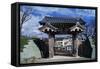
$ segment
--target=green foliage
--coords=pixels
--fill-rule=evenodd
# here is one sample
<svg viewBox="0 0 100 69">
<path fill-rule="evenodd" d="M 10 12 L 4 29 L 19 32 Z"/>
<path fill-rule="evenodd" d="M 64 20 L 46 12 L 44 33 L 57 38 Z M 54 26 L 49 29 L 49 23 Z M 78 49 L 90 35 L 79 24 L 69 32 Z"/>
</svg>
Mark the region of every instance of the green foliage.
<svg viewBox="0 0 100 69">
<path fill-rule="evenodd" d="M 33 41 L 38 39 L 40 39 L 34 36 L 32 38 Z"/>
<path fill-rule="evenodd" d="M 24 48 L 26 48 L 23 46 L 28 44 L 28 38 L 24 36 L 21 36 L 20 39 L 20 50 L 22 53 L 23 49 Z"/>
<path fill-rule="evenodd" d="M 23 48 L 26 48 L 23 46 L 28 44 L 28 40 L 31 39 L 34 41 L 34 40 L 39 39 L 35 36 L 34 36 L 31 38 L 25 36 L 21 36 L 20 39 L 20 51 L 23 52 Z"/>
</svg>

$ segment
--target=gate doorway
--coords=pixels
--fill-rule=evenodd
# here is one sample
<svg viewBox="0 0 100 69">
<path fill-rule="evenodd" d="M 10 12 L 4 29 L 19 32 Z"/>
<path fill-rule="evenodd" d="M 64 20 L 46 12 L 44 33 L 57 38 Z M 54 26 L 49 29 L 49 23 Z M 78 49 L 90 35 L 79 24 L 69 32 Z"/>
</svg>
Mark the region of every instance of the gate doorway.
<svg viewBox="0 0 100 69">
<path fill-rule="evenodd" d="M 74 56 L 78 56 L 78 47 L 77 42 L 78 44 L 77 39 L 77 37 L 76 36 L 80 33 L 84 31 L 84 27 L 85 25 L 84 21 L 80 18 L 66 17 L 49 17 L 47 16 L 43 18 L 44 19 L 39 22 L 39 23 L 43 26 L 39 28 L 39 30 L 47 34 L 48 34 L 49 37 L 48 38 L 49 57 L 53 57 L 55 55 L 53 54 L 67 55 Z M 68 41 L 72 43 L 72 45 L 68 45 L 64 47 L 63 46 L 59 47 L 56 47 L 55 44 L 55 38 L 56 40 L 55 35 L 58 34 L 70 35 L 72 39 L 70 40 L 72 41 Z M 59 44 L 64 44 L 63 42 L 59 42 Z M 66 42 L 65 42 L 66 45 L 68 43 Z"/>
</svg>

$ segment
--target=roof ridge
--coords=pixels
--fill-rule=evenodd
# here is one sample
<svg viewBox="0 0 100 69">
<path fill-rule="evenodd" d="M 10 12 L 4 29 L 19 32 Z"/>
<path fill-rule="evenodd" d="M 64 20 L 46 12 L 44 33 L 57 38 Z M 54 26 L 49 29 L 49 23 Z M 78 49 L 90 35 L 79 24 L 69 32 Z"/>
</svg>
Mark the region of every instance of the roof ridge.
<svg viewBox="0 0 100 69">
<path fill-rule="evenodd" d="M 81 19 L 81 17 L 76 17 L 78 16 L 74 17 L 76 16 L 45 16 L 45 18 L 65 18 L 66 17 L 73 18 L 77 19 L 75 18 Z"/>
<path fill-rule="evenodd" d="M 46 16 L 43 18 L 44 19 L 39 22 L 44 23 L 48 22 L 53 23 L 76 23 L 77 21 L 83 24 L 84 24 L 84 23 L 83 19 L 82 19 L 78 17 L 66 16 Z"/>
</svg>

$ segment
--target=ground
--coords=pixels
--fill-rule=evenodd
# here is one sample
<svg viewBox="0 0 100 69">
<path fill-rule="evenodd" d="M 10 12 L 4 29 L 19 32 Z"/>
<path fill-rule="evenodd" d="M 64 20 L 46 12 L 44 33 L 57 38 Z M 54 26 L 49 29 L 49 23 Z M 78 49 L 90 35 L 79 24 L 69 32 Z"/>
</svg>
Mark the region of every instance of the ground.
<svg viewBox="0 0 100 69">
<path fill-rule="evenodd" d="M 66 61 L 71 61 L 84 60 L 92 60 L 89 58 L 80 57 L 76 57 L 64 56 L 56 56 L 56 55 L 52 58 L 48 58 L 46 59 L 44 58 L 36 60 L 36 64 L 37 63 L 49 62 L 53 62 Z"/>
<path fill-rule="evenodd" d="M 30 63 L 38 63 L 49 62 L 53 62 L 66 61 L 71 61 L 84 60 L 92 60 L 90 58 L 78 57 L 62 56 L 56 55 L 55 54 L 53 58 L 41 58 L 41 54 L 39 49 L 36 45 L 33 40 L 29 40 L 27 45 L 25 45 L 25 49 L 24 47 L 23 52 L 19 53 L 21 54 L 20 60 L 21 58 L 21 63 L 25 63 L 23 64 Z M 93 45 L 93 47 L 94 47 L 94 46 Z"/>
<path fill-rule="evenodd" d="M 29 62 L 30 61 L 31 63 L 30 59 L 41 58 L 41 54 L 39 49 L 35 43 L 34 44 L 33 40 L 29 40 L 27 45 L 24 45 L 25 49 L 24 47 L 23 52 L 20 52 L 20 62 L 23 63 L 27 63 L 27 60 Z"/>
</svg>

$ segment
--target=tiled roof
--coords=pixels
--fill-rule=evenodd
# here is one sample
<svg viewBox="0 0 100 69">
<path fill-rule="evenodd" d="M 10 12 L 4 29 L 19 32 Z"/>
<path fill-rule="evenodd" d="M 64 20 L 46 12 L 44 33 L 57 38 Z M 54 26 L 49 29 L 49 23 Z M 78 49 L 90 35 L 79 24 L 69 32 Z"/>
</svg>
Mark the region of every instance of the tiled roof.
<svg viewBox="0 0 100 69">
<path fill-rule="evenodd" d="M 52 17 L 46 16 L 43 18 L 44 19 L 40 21 L 40 23 L 41 25 L 47 23 L 75 23 L 80 22 L 80 24 L 85 24 L 85 23 L 81 18 L 77 17 Z"/>
</svg>

